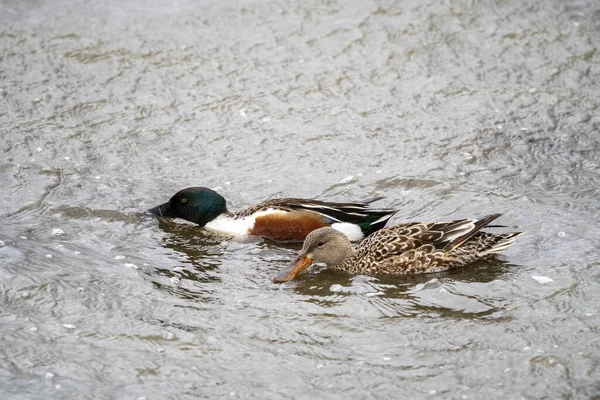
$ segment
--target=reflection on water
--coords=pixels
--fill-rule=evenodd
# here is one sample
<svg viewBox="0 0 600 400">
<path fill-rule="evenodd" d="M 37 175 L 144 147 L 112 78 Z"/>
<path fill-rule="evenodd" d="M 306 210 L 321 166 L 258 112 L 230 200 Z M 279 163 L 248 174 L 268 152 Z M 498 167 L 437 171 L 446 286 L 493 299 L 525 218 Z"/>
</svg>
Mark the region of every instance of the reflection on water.
<svg viewBox="0 0 600 400">
<path fill-rule="evenodd" d="M 400 2 L 338 1 L 124 1 L 113 3 L 70 0 L 59 2 L 0 2 L 0 216 L 0 398 L 182 398 L 484 398 L 593 398 L 600 395 L 598 332 L 600 328 L 599 174 L 598 5 L 596 1 Z M 217 189 L 236 210 L 269 198 L 289 196 L 341 200 L 386 196 L 377 204 L 402 210 L 391 222 L 464 218 L 500 212 L 505 229 L 528 231 L 503 257 L 443 273 L 392 278 L 339 274 L 318 267 L 293 282 L 275 285 L 270 278 L 293 258 L 301 245 L 219 236 L 184 222 L 149 219 L 139 214 L 178 190 L 195 184 Z"/>
<path fill-rule="evenodd" d="M 518 266 L 496 259 L 476 262 L 468 266 L 439 273 L 424 274 L 395 277 L 386 276 L 380 277 L 357 276 L 328 270 L 310 272 L 301 276 L 297 281 L 286 284 L 287 288 L 301 295 L 306 295 L 305 300 L 327 308 L 341 305 L 350 296 L 362 296 L 384 316 L 440 316 L 448 318 L 472 318 L 493 316 L 497 318 L 503 317 L 503 306 L 506 304 L 503 291 L 507 287 L 506 282 L 507 278 Z"/>
<path fill-rule="evenodd" d="M 157 267 L 149 273 L 150 277 L 155 288 L 184 299 L 194 299 L 200 301 L 213 301 L 211 283 L 216 283 L 221 281 L 219 268 L 224 254 L 222 245 L 223 237 L 212 235 L 196 226 L 185 224 L 178 224 L 168 220 L 158 219 L 159 228 L 167 234 L 161 238 L 161 244 L 166 249 L 172 250 L 181 265 L 167 268 Z"/>
</svg>

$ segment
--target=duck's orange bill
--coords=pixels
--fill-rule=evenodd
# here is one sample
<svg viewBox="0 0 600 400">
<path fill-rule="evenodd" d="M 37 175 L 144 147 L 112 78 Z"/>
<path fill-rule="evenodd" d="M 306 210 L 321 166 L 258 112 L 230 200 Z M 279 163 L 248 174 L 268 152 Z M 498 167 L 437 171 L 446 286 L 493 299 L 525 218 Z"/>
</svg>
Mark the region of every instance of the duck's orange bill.
<svg viewBox="0 0 600 400">
<path fill-rule="evenodd" d="M 279 272 L 273 279 L 276 282 L 285 282 L 291 280 L 297 276 L 300 273 L 308 268 L 313 264 L 313 260 L 301 253 L 296 258 L 289 267 L 286 268 Z"/>
</svg>

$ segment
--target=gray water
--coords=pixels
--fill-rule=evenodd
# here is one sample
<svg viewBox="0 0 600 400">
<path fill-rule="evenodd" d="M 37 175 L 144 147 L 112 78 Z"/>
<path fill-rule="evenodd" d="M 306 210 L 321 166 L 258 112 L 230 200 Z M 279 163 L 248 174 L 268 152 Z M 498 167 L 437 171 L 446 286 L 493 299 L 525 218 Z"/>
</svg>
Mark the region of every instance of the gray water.
<svg viewBox="0 0 600 400">
<path fill-rule="evenodd" d="M 517 399 L 552 398 L 587 399 L 600 397 L 600 206 L 600 53 L 600 4 L 597 0 L 537 1 L 280 1 L 2 0 L 0 7 L 0 147 L 0 398 L 4 399 L 387 398 Z M 255 239 L 232 241 L 184 222 L 142 219 L 135 213 L 167 200 L 175 191 L 194 184 L 215 188 L 235 211 L 272 197 L 289 196 L 344 201 L 386 195 L 378 204 L 402 210 L 391 222 L 468 218 L 501 211 L 507 229 L 528 232 L 502 258 L 446 273 L 385 279 L 337 274 L 317 268 L 292 283 L 274 284 L 271 276 L 291 261 L 298 246 Z"/>
</svg>

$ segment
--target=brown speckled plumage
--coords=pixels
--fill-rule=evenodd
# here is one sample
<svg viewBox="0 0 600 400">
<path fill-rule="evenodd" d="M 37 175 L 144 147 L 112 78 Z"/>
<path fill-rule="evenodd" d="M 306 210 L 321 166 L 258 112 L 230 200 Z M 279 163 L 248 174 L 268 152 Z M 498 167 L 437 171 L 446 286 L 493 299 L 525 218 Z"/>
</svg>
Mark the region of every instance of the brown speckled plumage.
<svg viewBox="0 0 600 400">
<path fill-rule="evenodd" d="M 435 272 L 465 265 L 501 252 L 510 247 L 520 232 L 496 234 L 479 231 L 502 214 L 493 214 L 479 220 L 471 219 L 458 220 L 445 223 L 410 223 L 384 228 L 367 237 L 354 251 L 349 241 L 340 233 L 329 228 L 321 228 L 310 233 L 307 237 L 300 255 L 296 262 L 299 266 L 301 259 L 308 260 L 312 263 L 326 263 L 330 269 L 370 275 L 398 275 L 418 273 Z M 276 281 L 290 280 L 310 263 L 304 261 L 304 267 L 293 271 L 291 267 L 278 274 Z"/>
</svg>

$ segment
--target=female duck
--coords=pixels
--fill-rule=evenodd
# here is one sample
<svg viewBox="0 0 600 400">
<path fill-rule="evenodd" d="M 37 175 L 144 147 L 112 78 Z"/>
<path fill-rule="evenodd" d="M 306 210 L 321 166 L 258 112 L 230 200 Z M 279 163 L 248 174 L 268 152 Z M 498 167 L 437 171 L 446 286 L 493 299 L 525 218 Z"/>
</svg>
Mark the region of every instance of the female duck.
<svg viewBox="0 0 600 400">
<path fill-rule="evenodd" d="M 153 215 L 166 218 L 181 218 L 195 223 L 214 231 L 238 236 L 255 235 L 275 240 L 303 240 L 307 234 L 315 229 L 329 226 L 342 232 L 351 240 L 358 240 L 383 227 L 396 211 L 391 209 L 368 209 L 369 204 L 383 197 L 377 197 L 363 202 L 347 203 L 339 203 L 293 198 L 283 198 L 264 201 L 237 213 L 232 213 L 227 210 L 225 199 L 215 191 L 204 187 L 191 187 L 179 191 L 167 202 L 146 211 Z"/>
<path fill-rule="evenodd" d="M 324 263 L 331 269 L 369 275 L 399 275 L 417 273 L 436 272 L 464 265 L 497 254 L 511 247 L 516 239 L 523 232 L 517 232 L 502 234 L 493 234 L 479 231 L 502 214 L 492 214 L 479 220 L 471 219 L 458 220 L 445 223 L 409 223 L 381 229 L 368 237 L 354 250 L 345 236 L 330 228 L 323 228 L 313 231 L 306 237 L 302 250 L 291 266 L 283 270 L 273 278 L 275 282 L 287 282 L 315 263 Z"/>
</svg>

